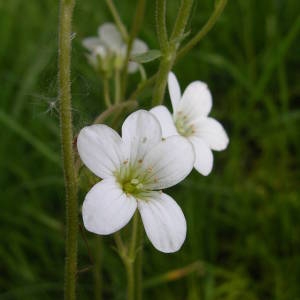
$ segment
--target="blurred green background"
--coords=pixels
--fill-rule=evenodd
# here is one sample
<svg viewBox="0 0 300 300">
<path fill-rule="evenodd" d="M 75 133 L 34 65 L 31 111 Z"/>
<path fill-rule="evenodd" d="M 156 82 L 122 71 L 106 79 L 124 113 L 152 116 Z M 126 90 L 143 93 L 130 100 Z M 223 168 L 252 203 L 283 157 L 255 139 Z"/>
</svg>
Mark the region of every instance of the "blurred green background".
<svg viewBox="0 0 300 300">
<path fill-rule="evenodd" d="M 183 89 L 191 81 L 199 79 L 208 83 L 214 96 L 213 116 L 222 122 L 230 137 L 230 145 L 226 151 L 215 153 L 214 169 L 210 176 L 204 177 L 195 172 L 186 180 L 175 188 L 168 190 L 183 208 L 188 224 L 188 235 L 181 252 L 169 255 L 158 252 L 146 240 L 144 258 L 145 299 L 230 300 L 240 299 L 247 300 L 265 299 L 288 300 L 300 299 L 300 195 L 299 186 L 300 174 L 299 163 L 300 143 L 299 134 L 300 104 L 299 43 L 299 0 L 229 0 L 227 8 L 215 27 L 204 40 L 174 68 Z M 0 2 L 0 115 L 1 137 L 0 149 L 1 187 L 0 230 L 0 299 L 62 299 L 64 252 L 64 191 L 61 167 L 57 105 L 57 36 L 58 0 L 11 0 Z M 74 38 L 72 75 L 74 126 L 76 133 L 83 126 L 90 123 L 103 109 L 102 86 L 91 67 L 87 64 L 81 44 L 82 38 L 95 35 L 99 24 L 113 20 L 103 1 L 95 0 L 77 1 L 74 19 Z M 101 240 L 94 235 L 86 233 L 94 260 L 102 259 L 103 299 L 125 299 L 126 278 L 122 264 L 116 252 L 111 237 L 105 237 Z M 213 9 L 214 0 L 198 0 L 195 4 L 189 27 L 192 35 L 205 23 Z M 158 49 L 154 20 L 154 4 L 148 0 L 145 20 L 140 35 L 151 48 Z M 78 275 L 78 299 L 95 299 L 94 268 Z M 130 26 L 136 1 L 116 1 L 126 26 Z M 79 269 L 92 266 L 81 234 L 79 240 Z M 168 24 L 173 24 L 179 1 L 168 1 Z M 147 89 L 141 98 L 141 107 L 149 107 L 152 89 Z M 148 75 L 154 74 L 157 62 L 145 65 Z M 136 74 L 130 78 L 131 91 L 139 78 Z M 80 205 L 84 198 L 85 191 L 80 192 Z M 101 243 L 102 252 L 93 251 Z M 169 106 L 169 98 L 167 94 L 165 103 Z"/>
</svg>

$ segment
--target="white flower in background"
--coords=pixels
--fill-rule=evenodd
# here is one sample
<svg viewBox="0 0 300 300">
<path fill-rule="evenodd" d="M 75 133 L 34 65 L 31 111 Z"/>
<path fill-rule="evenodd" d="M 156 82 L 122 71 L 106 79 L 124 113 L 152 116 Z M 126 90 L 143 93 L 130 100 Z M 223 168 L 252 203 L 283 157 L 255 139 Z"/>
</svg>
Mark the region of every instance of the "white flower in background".
<svg viewBox="0 0 300 300">
<path fill-rule="evenodd" d="M 93 67 L 98 68 L 105 72 L 110 71 L 110 69 L 121 69 L 125 62 L 127 47 L 127 45 L 124 41 L 119 31 L 116 26 L 112 23 L 105 23 L 98 28 L 98 37 L 92 37 L 86 38 L 81 42 L 85 48 L 90 51 L 90 55 L 88 57 L 89 61 Z M 132 46 L 131 55 L 135 55 L 147 52 L 148 48 L 146 44 L 140 39 L 134 39 Z M 128 73 L 135 73 L 138 69 L 138 63 L 134 62 L 129 62 L 128 67 Z"/>
<path fill-rule="evenodd" d="M 106 125 L 94 125 L 83 128 L 79 134 L 77 144 L 79 154 L 84 164 L 95 174 L 103 180 L 92 187 L 86 196 L 82 209 L 83 220 L 86 229 L 97 234 L 104 235 L 116 232 L 128 223 L 137 209 L 139 210 L 147 235 L 154 247 L 163 252 L 173 252 L 178 251 L 185 239 L 186 233 L 186 221 L 181 209 L 171 197 L 159 190 L 170 187 L 182 181 L 192 170 L 194 162 L 194 153 L 192 145 L 185 139 L 179 136 L 175 136 L 163 139 L 159 122 L 150 112 L 140 110 L 128 116 L 122 127 L 122 136 Z"/>
<path fill-rule="evenodd" d="M 181 96 L 180 87 L 175 75 L 169 72 L 168 83 L 168 87 L 173 109 L 173 118 L 165 106 L 157 106 L 150 110 L 157 118 L 161 124 L 163 137 L 168 137 L 174 135 L 181 135 L 191 142 L 194 148 L 195 156 L 195 169 L 203 175 L 207 175 L 211 172 L 213 165 L 213 155 L 211 150 L 221 151 L 227 147 L 229 140 L 227 135 L 221 124 L 216 120 L 208 116 L 212 106 L 212 96 L 206 84 L 200 81 L 196 81 L 189 84 Z"/>
</svg>

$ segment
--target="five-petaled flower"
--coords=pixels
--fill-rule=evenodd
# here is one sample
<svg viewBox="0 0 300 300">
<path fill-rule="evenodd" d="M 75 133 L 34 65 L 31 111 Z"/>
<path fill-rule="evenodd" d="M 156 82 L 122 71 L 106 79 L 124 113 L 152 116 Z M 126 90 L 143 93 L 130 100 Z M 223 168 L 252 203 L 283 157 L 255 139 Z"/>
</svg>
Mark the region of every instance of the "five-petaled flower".
<svg viewBox="0 0 300 300">
<path fill-rule="evenodd" d="M 161 126 L 155 116 L 148 111 L 140 110 L 128 116 L 122 127 L 122 138 L 110 127 L 101 124 L 85 127 L 80 131 L 77 142 L 79 154 L 84 164 L 95 174 L 103 180 L 93 186 L 87 194 L 82 207 L 82 212 L 84 224 L 87 230 L 102 235 L 110 234 L 116 232 L 128 223 L 137 209 L 139 210 L 146 233 L 155 248 L 163 252 L 175 252 L 182 246 L 186 235 L 186 221 L 181 209 L 175 201 L 160 190 L 172 186 L 180 182 L 189 174 L 193 167 L 195 158 L 193 147 L 186 139 L 180 136 L 174 136 L 166 138 L 162 138 Z"/>
<path fill-rule="evenodd" d="M 208 175 L 211 171 L 213 166 L 213 155 L 211 150 L 221 151 L 227 147 L 229 140 L 225 130 L 219 122 L 213 118 L 207 117 L 212 107 L 212 96 L 206 84 L 200 81 L 196 81 L 189 84 L 182 96 L 178 82 L 175 75 L 169 72 L 168 83 L 168 87 L 173 109 L 173 118 L 165 106 L 160 105 L 150 110 L 158 119 L 162 127 L 163 138 L 175 135 L 181 135 L 191 142 L 194 148 L 195 156 L 195 162 L 194 166 L 197 171 L 204 175 Z"/>
<path fill-rule="evenodd" d="M 82 42 L 83 46 L 90 52 L 88 59 L 90 63 L 95 69 L 105 73 L 107 77 L 114 69 L 119 70 L 123 68 L 125 61 L 126 57 L 127 45 L 124 41 L 119 31 L 116 26 L 112 23 L 105 23 L 98 28 L 98 37 L 93 37 L 85 38 Z M 131 55 L 141 54 L 147 51 L 148 49 L 147 45 L 140 39 L 135 39 L 132 44 Z M 138 69 L 138 64 L 135 62 L 129 62 L 128 67 L 128 73 L 135 73 Z"/>
</svg>

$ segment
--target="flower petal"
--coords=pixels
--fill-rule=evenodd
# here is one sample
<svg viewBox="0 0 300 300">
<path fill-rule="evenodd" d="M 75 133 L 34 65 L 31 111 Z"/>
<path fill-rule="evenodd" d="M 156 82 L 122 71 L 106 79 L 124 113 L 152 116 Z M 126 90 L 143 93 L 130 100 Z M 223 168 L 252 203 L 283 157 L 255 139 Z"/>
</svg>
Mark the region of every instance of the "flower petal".
<svg viewBox="0 0 300 300">
<path fill-rule="evenodd" d="M 133 73 L 137 72 L 139 67 L 139 64 L 135 62 L 129 62 L 128 65 L 128 73 L 132 74 Z"/>
<path fill-rule="evenodd" d="M 147 52 L 148 48 L 147 44 L 143 41 L 139 39 L 135 39 L 132 46 L 131 54 L 134 55 L 140 54 L 146 52 Z"/>
<path fill-rule="evenodd" d="M 204 82 L 198 81 L 190 83 L 184 92 L 182 98 L 177 107 L 176 112 L 181 112 L 182 114 L 187 116 L 187 118 L 190 122 L 193 121 L 199 117 L 203 116 L 207 116 L 211 109 L 212 105 L 212 96 L 207 86 Z"/>
<path fill-rule="evenodd" d="M 161 129 L 160 125 L 158 121 L 151 113 L 144 110 L 138 110 L 127 117 L 122 126 L 122 138 L 124 142 L 128 147 L 129 155 L 130 162 L 134 163 L 138 160 L 143 159 L 145 154 L 155 145 L 161 141 Z"/>
<path fill-rule="evenodd" d="M 180 86 L 174 73 L 173 72 L 169 72 L 168 79 L 168 88 L 172 105 L 173 109 L 174 113 L 181 98 L 181 93 Z"/>
<path fill-rule="evenodd" d="M 159 106 L 157 106 L 151 109 L 150 112 L 155 115 L 155 116 L 158 120 L 161 126 L 162 130 L 162 136 L 165 138 L 174 135 L 178 135 L 172 116 L 169 111 L 165 106 L 161 105 Z"/>
<path fill-rule="evenodd" d="M 158 190 L 170 187 L 180 182 L 189 174 L 193 167 L 195 159 L 194 151 L 191 143 L 186 138 L 179 136 L 171 136 L 162 141 L 158 144 L 146 155 L 142 166 L 146 174 L 145 177 L 145 188 L 152 190 Z"/>
<path fill-rule="evenodd" d="M 103 25 L 98 28 L 98 34 L 101 41 L 110 49 L 114 51 L 120 51 L 121 48 L 124 43 L 123 42 L 122 37 L 116 26 L 112 23 L 104 23 Z"/>
<path fill-rule="evenodd" d="M 80 132 L 78 136 L 77 142 L 77 146 L 80 157 L 84 164 L 94 173 L 101 178 L 106 178 L 112 176 L 114 171 L 118 168 L 125 159 L 125 151 L 123 143 L 120 137 L 114 130 L 107 126 L 102 124 L 98 124 L 83 128 Z"/>
<path fill-rule="evenodd" d="M 89 37 L 82 40 L 82 45 L 87 49 L 90 51 L 94 51 L 97 47 L 101 45 L 101 43 L 98 37 Z"/>
<path fill-rule="evenodd" d="M 212 152 L 207 144 L 201 139 L 193 136 L 189 138 L 189 139 L 193 145 L 195 153 L 195 161 L 194 166 L 197 171 L 203 175 L 206 176 L 211 172 L 213 165 L 213 156 Z"/>
<path fill-rule="evenodd" d="M 187 230 L 186 221 L 182 211 L 178 204 L 169 196 L 166 194 L 158 192 L 151 192 L 148 199 L 138 201 L 138 208 L 140 212 L 147 236 L 155 248 L 166 253 L 170 253 L 178 251 L 181 247 L 185 239 Z"/>
<path fill-rule="evenodd" d="M 86 196 L 82 209 L 82 214 L 85 227 L 88 231 L 103 235 L 114 233 L 126 225 L 132 217 L 137 207 L 136 199 L 131 196 L 127 196 L 113 179 L 105 179 L 93 186 Z"/>
<path fill-rule="evenodd" d="M 194 125 L 195 125 L 195 135 L 201 138 L 208 144 L 211 149 L 219 151 L 226 149 L 227 146 L 229 142 L 229 139 L 222 125 L 216 120 L 212 118 L 201 118 L 196 121 Z"/>
</svg>

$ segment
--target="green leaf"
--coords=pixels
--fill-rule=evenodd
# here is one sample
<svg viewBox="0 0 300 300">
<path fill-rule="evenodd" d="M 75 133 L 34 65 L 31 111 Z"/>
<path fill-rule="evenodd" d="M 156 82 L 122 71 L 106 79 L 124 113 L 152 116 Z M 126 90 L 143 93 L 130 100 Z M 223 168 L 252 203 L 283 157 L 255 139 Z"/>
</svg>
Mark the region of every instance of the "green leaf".
<svg viewBox="0 0 300 300">
<path fill-rule="evenodd" d="M 160 50 L 154 49 L 153 49 L 144 53 L 136 55 L 132 55 L 131 58 L 132 61 L 143 64 L 144 63 L 150 62 L 161 57 L 161 53 Z"/>
</svg>

